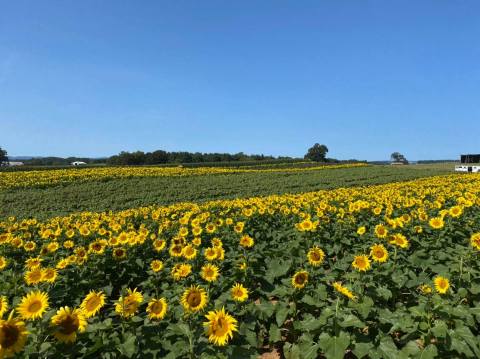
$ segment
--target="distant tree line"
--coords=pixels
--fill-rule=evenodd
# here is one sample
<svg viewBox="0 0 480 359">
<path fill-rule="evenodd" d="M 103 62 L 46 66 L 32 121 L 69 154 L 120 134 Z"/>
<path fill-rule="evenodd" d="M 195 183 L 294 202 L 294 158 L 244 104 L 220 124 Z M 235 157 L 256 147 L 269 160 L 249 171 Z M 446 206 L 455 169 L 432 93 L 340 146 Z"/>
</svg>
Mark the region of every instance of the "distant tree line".
<svg viewBox="0 0 480 359">
<path fill-rule="evenodd" d="M 37 158 L 33 158 L 24 160 L 20 160 L 26 165 L 39 166 L 62 166 L 69 165 L 75 161 L 80 161 L 84 162 L 88 164 L 98 164 L 105 163 L 106 158 L 97 158 L 93 159 L 91 158 L 69 157 L 65 158 L 57 157 L 39 157 Z"/>
<path fill-rule="evenodd" d="M 197 152 L 193 153 L 189 152 L 169 152 L 161 150 L 158 150 L 153 152 L 142 152 L 144 151 L 128 152 L 124 151 L 107 159 L 107 164 L 116 165 L 147 165 L 173 163 L 198 163 L 221 162 L 259 161 L 265 161 L 277 159 L 293 159 L 290 157 L 280 157 L 276 158 L 272 156 L 260 155 L 247 155 L 242 152 L 234 154 L 224 153 L 203 153 Z"/>
</svg>

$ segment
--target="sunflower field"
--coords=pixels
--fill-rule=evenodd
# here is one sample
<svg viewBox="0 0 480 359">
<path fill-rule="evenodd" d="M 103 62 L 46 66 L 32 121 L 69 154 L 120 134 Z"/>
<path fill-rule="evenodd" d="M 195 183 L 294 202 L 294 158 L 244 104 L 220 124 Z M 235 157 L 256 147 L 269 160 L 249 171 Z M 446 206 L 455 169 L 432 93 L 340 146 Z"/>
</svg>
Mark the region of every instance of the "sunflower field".
<svg viewBox="0 0 480 359">
<path fill-rule="evenodd" d="M 287 358 L 480 358 L 480 176 L 464 174 L 433 177 L 391 184 L 203 203 L 182 203 L 165 207 L 151 206 L 116 212 L 84 212 L 46 220 L 9 218 L 0 223 L 0 357 L 55 358 L 254 358 L 267 354 Z"/>
</svg>

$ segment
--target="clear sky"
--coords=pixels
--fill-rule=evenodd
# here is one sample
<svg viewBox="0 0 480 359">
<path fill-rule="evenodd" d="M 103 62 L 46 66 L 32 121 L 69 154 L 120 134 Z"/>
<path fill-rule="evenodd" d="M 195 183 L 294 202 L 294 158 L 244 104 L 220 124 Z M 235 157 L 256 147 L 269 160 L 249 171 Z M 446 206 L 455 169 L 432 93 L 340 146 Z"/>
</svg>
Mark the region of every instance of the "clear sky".
<svg viewBox="0 0 480 359">
<path fill-rule="evenodd" d="M 165 149 L 169 151 L 237 152 L 300 156 L 315 142 L 326 144 L 330 149 L 329 156 L 342 159 L 387 159 L 392 152 L 399 151 L 411 160 L 453 158 L 464 152 L 480 153 L 480 2 L 476 0 L 374 1 L 357 0 L 227 1 L 152 1 L 88 0 L 28 1 L 1 1 L 0 20 L 0 145 L 12 155 L 105 156 L 122 151 Z"/>
</svg>

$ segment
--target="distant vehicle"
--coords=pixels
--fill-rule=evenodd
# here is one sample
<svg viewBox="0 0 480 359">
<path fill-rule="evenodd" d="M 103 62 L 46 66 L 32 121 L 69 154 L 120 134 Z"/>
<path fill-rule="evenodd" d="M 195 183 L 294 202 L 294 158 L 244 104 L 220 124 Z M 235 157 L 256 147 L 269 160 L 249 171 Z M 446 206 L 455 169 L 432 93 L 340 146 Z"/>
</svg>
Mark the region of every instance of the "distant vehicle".
<svg viewBox="0 0 480 359">
<path fill-rule="evenodd" d="M 460 156 L 461 164 L 455 166 L 455 171 L 458 172 L 479 173 L 480 173 L 480 154 L 465 154 Z"/>
<path fill-rule="evenodd" d="M 73 166 L 87 165 L 87 163 L 82 161 L 75 161 L 70 164 Z"/>
</svg>

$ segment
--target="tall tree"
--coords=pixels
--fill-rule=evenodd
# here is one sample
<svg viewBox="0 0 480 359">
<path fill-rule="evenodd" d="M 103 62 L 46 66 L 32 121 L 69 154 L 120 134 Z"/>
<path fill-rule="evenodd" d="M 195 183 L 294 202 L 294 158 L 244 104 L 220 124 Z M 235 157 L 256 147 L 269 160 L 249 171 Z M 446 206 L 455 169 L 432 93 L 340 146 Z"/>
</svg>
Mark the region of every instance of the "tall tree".
<svg viewBox="0 0 480 359">
<path fill-rule="evenodd" d="M 3 149 L 0 146 L 0 166 L 8 165 L 9 161 L 7 154 L 7 151 Z"/>
<path fill-rule="evenodd" d="M 393 152 L 390 157 L 392 162 L 397 162 L 408 163 L 408 161 L 403 154 L 402 154 L 398 152 Z"/>
<path fill-rule="evenodd" d="M 328 151 L 328 149 L 324 144 L 320 145 L 319 143 L 315 143 L 311 148 L 309 148 L 307 153 L 304 157 L 305 159 L 309 159 L 316 162 L 325 162 L 326 160 L 326 155 Z"/>
</svg>

